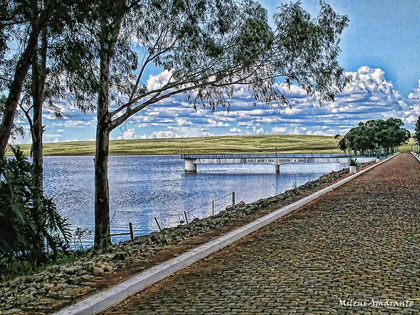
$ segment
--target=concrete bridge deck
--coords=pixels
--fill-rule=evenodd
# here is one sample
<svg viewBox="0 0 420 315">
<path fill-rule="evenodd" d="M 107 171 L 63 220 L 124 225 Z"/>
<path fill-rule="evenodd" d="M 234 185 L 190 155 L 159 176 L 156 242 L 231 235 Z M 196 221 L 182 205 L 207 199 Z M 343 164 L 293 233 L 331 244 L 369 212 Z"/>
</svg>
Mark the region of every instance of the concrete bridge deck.
<svg viewBox="0 0 420 315">
<path fill-rule="evenodd" d="M 285 218 L 277 221 L 219 252 L 214 254 L 107 311 L 106 314 L 230 314 L 259 313 L 278 314 L 297 313 L 301 314 L 354 313 L 395 313 L 418 314 L 420 310 L 419 260 L 420 256 L 420 164 L 411 154 L 402 154 L 329 193 Z"/>
<path fill-rule="evenodd" d="M 336 153 L 338 154 L 316 154 L 312 153 L 306 154 L 277 153 L 269 154 L 264 153 L 260 154 L 181 154 L 181 158 L 184 159 L 185 165 L 185 171 L 189 173 L 193 173 L 197 172 L 197 164 L 241 164 L 245 163 L 258 164 L 272 164 L 276 166 L 276 172 L 280 173 L 280 165 L 291 163 L 347 163 L 349 158 L 363 158 L 366 160 L 375 160 L 375 157 L 350 154 Z"/>
</svg>

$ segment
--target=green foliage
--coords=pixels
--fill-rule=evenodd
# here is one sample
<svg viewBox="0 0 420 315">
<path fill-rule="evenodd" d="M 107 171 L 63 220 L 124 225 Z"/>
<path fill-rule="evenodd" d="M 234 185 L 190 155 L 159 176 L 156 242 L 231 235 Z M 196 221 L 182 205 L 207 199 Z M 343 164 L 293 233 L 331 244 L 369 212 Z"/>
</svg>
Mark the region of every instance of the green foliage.
<svg viewBox="0 0 420 315">
<path fill-rule="evenodd" d="M 189 0 L 159 0 L 142 2 L 131 0 L 127 1 L 104 1 L 88 2 L 85 20 L 78 22 L 78 31 L 72 35 L 71 46 L 62 49 L 64 53 L 75 54 L 75 70 L 83 68 L 81 73 L 73 72 L 70 76 L 77 75 L 72 82 L 79 82 L 77 89 L 70 88 L 75 94 L 72 98 L 77 103 L 87 100 L 84 107 L 92 106 L 92 91 L 98 91 L 102 79 L 107 79 L 110 99 L 110 117 L 109 126 L 111 130 L 121 125 L 129 118 L 145 108 L 176 94 L 186 93 L 192 106 L 202 106 L 214 110 L 218 106 L 228 106 L 237 85 L 247 85 L 255 102 L 279 105 L 289 105 L 287 98 L 275 84 L 277 78 L 283 78 L 286 82 L 301 85 L 308 93 L 321 100 L 331 100 L 349 80 L 338 63 L 339 37 L 348 23 L 348 18 L 335 13 L 330 6 L 322 2 L 321 9 L 316 19 L 302 8 L 301 3 L 279 6 L 279 13 L 275 15 L 275 28 L 270 27 L 266 11 L 257 1 L 247 0 Z M 147 68 L 157 66 L 169 71 L 170 80 L 159 85 L 147 85 L 146 80 Z M 109 62 L 109 77 L 105 78 L 99 74 L 101 60 Z"/>
<path fill-rule="evenodd" d="M 360 122 L 357 127 L 351 129 L 339 142 L 339 146 L 342 151 L 347 151 L 360 152 L 361 154 L 372 153 L 376 153 L 380 151 L 387 153 L 394 152 L 399 146 L 408 142 L 410 138 L 410 132 L 406 129 L 401 127 L 405 124 L 400 119 L 390 118 L 387 120 L 370 120 L 365 123 Z"/>
<path fill-rule="evenodd" d="M 296 181 L 294 181 L 293 184 L 293 190 L 295 194 L 298 194 L 299 193 L 299 189 Z"/>
<path fill-rule="evenodd" d="M 32 268 L 46 261 L 48 255 L 53 259 L 57 258 L 61 252 L 66 250 L 70 234 L 69 226 L 66 219 L 61 218 L 53 201 L 45 196 L 39 188 L 36 180 L 37 176 L 34 171 L 33 165 L 26 160 L 19 148 L 10 147 L 15 157 L 8 159 L 4 158 L 0 160 L 1 179 L 0 184 L 0 270 L 6 270 L 15 266 L 22 268 Z M 52 252 L 48 254 L 44 251 L 44 238 Z"/>
<path fill-rule="evenodd" d="M 85 237 L 89 237 L 92 235 L 92 231 L 88 229 L 83 229 L 79 227 L 77 227 L 73 234 L 73 245 L 75 250 L 78 251 L 82 251 L 86 249 L 83 246 L 82 239 Z"/>
<path fill-rule="evenodd" d="M 416 122 L 415 127 L 415 133 L 414 138 L 418 145 L 419 144 L 420 146 L 420 114 Z"/>
<path fill-rule="evenodd" d="M 315 20 L 301 6 L 301 1 L 293 3 L 280 5 L 280 12 L 274 15 L 274 19 L 276 26 L 275 41 L 273 50 L 278 56 L 275 61 L 277 71 L 285 78 L 287 83 L 294 82 L 303 87 L 308 94 L 315 96 L 320 101 L 325 100 L 329 101 L 334 100 L 334 96 L 352 79 L 344 75 L 344 69 L 340 67 L 337 58 L 340 51 L 339 44 L 339 37 L 349 22 L 348 16 L 341 16 L 334 12 L 331 6 L 320 0 L 321 9 Z"/>
<path fill-rule="evenodd" d="M 16 140 L 16 136 L 23 136 L 24 134 L 24 130 L 23 126 L 13 123 L 11 133 L 11 137 Z M 5 95 L 0 95 L 0 122 L 2 119 L 2 115 L 3 117 L 4 106 L 6 99 Z"/>
<path fill-rule="evenodd" d="M 358 163 L 356 158 L 349 158 L 348 160 L 349 166 L 357 166 L 355 167 L 359 166 L 359 163 Z"/>
</svg>

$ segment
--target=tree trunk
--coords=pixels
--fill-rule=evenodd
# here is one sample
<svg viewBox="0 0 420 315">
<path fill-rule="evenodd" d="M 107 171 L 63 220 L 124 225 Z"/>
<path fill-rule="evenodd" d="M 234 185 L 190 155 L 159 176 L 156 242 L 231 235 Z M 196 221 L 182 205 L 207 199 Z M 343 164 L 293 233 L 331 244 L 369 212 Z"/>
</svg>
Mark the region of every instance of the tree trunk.
<svg viewBox="0 0 420 315">
<path fill-rule="evenodd" d="M 124 11 L 120 15 L 112 24 L 107 24 L 108 21 L 102 21 L 101 25 L 100 42 L 100 82 L 98 94 L 97 115 L 96 151 L 95 158 L 95 249 L 102 249 L 111 245 L 110 228 L 110 217 L 109 213 L 110 207 L 108 172 L 109 143 L 111 130 L 110 126 L 111 120 L 109 112 L 109 91 L 110 65 L 121 26 Z"/>
<path fill-rule="evenodd" d="M 22 89 L 23 82 L 31 64 L 31 60 L 35 50 L 39 33 L 39 29 L 35 27 L 32 30 L 26 47 L 17 64 L 14 77 L 10 87 L 9 93 L 4 106 L 3 118 L 0 127 L 0 157 L 4 156 L 11 132 L 15 114 Z"/>
<path fill-rule="evenodd" d="M 98 97 L 97 114 L 96 152 L 95 157 L 95 248 L 100 249 L 105 248 L 111 244 L 110 231 L 110 221 L 109 212 L 110 204 L 109 193 L 108 170 L 109 142 L 110 129 L 109 128 L 109 73 L 111 56 L 109 50 L 105 47 L 101 47 L 100 58 L 100 88 Z"/>
<path fill-rule="evenodd" d="M 110 206 L 108 172 L 109 139 L 110 131 L 107 125 L 108 124 L 104 117 L 100 118 L 98 105 L 98 122 L 96 140 L 95 171 L 95 248 L 99 249 L 108 247 L 111 243 L 110 232 L 110 217 L 109 212 Z"/>
<path fill-rule="evenodd" d="M 43 118 L 43 106 L 46 75 L 47 49 L 47 36 L 45 28 L 42 33 L 42 40 L 39 57 L 40 57 L 40 62 L 39 64 L 38 53 L 33 59 L 32 73 L 33 85 L 33 93 L 32 97 L 33 101 L 33 120 L 32 141 L 32 146 L 31 151 L 33 159 L 34 168 L 37 176 L 37 181 L 39 189 L 43 192 Z"/>
<path fill-rule="evenodd" d="M 36 53 L 33 58 L 32 63 L 32 96 L 33 114 L 31 136 L 32 134 L 32 144 L 31 151 L 38 189 L 43 191 L 43 128 L 43 112 L 44 92 L 46 76 L 47 48 L 47 37 L 46 30 L 44 27 L 42 34 L 42 40 L 40 49 L 38 49 L 38 45 L 36 45 Z M 34 217 L 39 226 L 38 242 L 36 247 L 33 251 L 37 259 L 41 259 L 43 257 L 44 247 L 44 235 L 42 232 L 42 228 L 46 223 L 41 221 L 41 210 L 37 204 L 34 205 L 38 212 L 34 213 Z"/>
</svg>

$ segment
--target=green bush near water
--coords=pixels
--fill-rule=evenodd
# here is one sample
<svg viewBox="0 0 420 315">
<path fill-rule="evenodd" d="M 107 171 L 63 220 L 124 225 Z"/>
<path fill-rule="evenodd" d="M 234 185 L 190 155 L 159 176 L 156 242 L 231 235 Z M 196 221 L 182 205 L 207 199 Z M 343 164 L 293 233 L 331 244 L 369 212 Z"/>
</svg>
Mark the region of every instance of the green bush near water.
<svg viewBox="0 0 420 315">
<path fill-rule="evenodd" d="M 53 201 L 45 196 L 37 183 L 37 177 L 32 164 L 27 161 L 19 149 L 10 148 L 15 157 L 0 160 L 1 179 L 0 186 L 0 281 L 13 274 L 24 273 L 50 260 L 55 260 L 66 251 L 70 233 L 68 222 L 60 216 Z M 46 239 L 51 252 L 44 252 L 44 239 Z"/>
</svg>

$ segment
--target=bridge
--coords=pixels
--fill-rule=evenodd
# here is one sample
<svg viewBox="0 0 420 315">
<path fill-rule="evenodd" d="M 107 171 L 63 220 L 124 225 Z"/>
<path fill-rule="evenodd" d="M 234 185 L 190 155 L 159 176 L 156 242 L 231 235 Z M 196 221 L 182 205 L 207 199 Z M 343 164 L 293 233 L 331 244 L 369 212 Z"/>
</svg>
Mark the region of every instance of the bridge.
<svg viewBox="0 0 420 315">
<path fill-rule="evenodd" d="M 272 164 L 276 166 L 276 173 L 280 173 L 280 164 L 301 163 L 347 163 L 349 158 L 358 158 L 362 157 L 374 160 L 376 157 L 342 153 L 332 154 L 311 154 L 274 153 L 272 154 L 261 153 L 263 154 L 181 154 L 181 158 L 184 159 L 185 165 L 185 172 L 190 173 L 197 173 L 197 164 L 237 164 L 241 163 L 262 164 Z"/>
</svg>

